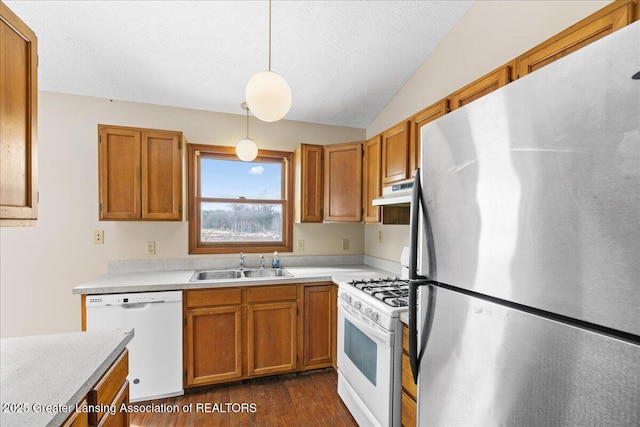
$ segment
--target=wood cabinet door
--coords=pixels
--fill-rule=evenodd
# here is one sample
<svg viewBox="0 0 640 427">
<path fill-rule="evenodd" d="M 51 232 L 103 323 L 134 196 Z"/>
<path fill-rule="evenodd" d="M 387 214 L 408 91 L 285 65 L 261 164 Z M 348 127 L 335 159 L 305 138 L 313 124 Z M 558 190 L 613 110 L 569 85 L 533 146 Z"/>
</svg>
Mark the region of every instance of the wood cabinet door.
<svg viewBox="0 0 640 427">
<path fill-rule="evenodd" d="M 185 386 L 203 385 L 235 379 L 242 377 L 241 358 L 242 310 L 240 305 L 232 306 L 190 309 L 186 310 L 186 321 L 184 339 L 184 361 L 186 373 Z"/>
<path fill-rule="evenodd" d="M 401 397 L 401 426 L 406 427 L 415 427 L 417 424 L 417 404 L 415 400 L 414 400 L 403 391 L 402 390 Z"/>
<path fill-rule="evenodd" d="M 421 128 L 425 125 L 445 115 L 449 110 L 449 100 L 445 99 L 434 104 L 424 109 L 415 115 L 411 120 L 410 156 L 410 162 L 412 171 L 411 175 L 415 176 L 416 169 L 420 166 L 421 144 Z"/>
<path fill-rule="evenodd" d="M 100 220 L 111 219 L 142 219 L 141 192 L 141 172 L 140 141 L 141 135 L 139 131 L 99 125 L 99 146 L 100 216 Z"/>
<path fill-rule="evenodd" d="M 364 221 L 368 223 L 379 223 L 381 219 L 380 210 L 380 206 L 372 206 L 372 200 L 381 196 L 381 145 L 382 135 L 378 135 L 364 142 L 363 179 L 363 192 L 364 214 Z"/>
<path fill-rule="evenodd" d="M 505 86 L 510 80 L 510 73 L 511 67 L 507 65 L 485 75 L 450 95 L 451 103 L 451 110 L 454 110 L 463 106 L 487 94 L 492 92 L 501 87 Z"/>
<path fill-rule="evenodd" d="M 634 9 L 638 7 L 633 1 L 615 1 L 591 15 L 516 58 L 516 69 L 518 77 L 522 77 L 611 33 L 634 21 Z"/>
<path fill-rule="evenodd" d="M 417 418 L 416 402 L 417 400 L 417 387 L 414 382 L 408 355 L 409 349 L 409 338 L 407 325 L 403 325 L 402 331 L 403 345 L 401 372 L 402 395 L 401 398 L 401 420 L 402 426 L 408 427 L 412 427 L 416 426 Z"/>
<path fill-rule="evenodd" d="M 4 3 L 0 2 L 0 181 L 0 225 L 16 226 L 33 225 L 37 217 L 38 203 L 37 178 L 37 39 L 34 32 L 11 11 Z"/>
<path fill-rule="evenodd" d="M 158 220 L 180 220 L 182 216 L 182 134 L 177 132 L 148 130 L 141 132 L 142 197 L 142 218 Z"/>
<path fill-rule="evenodd" d="M 277 302 L 249 304 L 247 308 L 247 357 L 248 375 L 253 376 L 286 372 L 295 370 L 297 366 L 297 346 L 296 335 L 297 301 Z"/>
<path fill-rule="evenodd" d="M 382 140 L 382 184 L 388 184 L 409 178 L 409 143 L 410 123 L 407 121 L 403 121 L 384 132 Z"/>
<path fill-rule="evenodd" d="M 319 285 L 315 286 L 305 286 L 303 296 L 303 369 L 312 369 L 332 366 L 333 362 L 333 348 L 336 337 L 333 319 L 336 313 L 336 301 L 333 290 L 334 285 Z"/>
<path fill-rule="evenodd" d="M 296 222 L 309 223 L 321 223 L 323 220 L 324 196 L 324 187 L 323 146 L 306 144 L 302 144 L 295 153 L 296 161 Z"/>
<path fill-rule="evenodd" d="M 362 142 L 335 144 L 324 147 L 325 187 L 324 220 L 331 222 L 360 222 L 362 218 L 362 159 L 363 155 Z"/>
</svg>

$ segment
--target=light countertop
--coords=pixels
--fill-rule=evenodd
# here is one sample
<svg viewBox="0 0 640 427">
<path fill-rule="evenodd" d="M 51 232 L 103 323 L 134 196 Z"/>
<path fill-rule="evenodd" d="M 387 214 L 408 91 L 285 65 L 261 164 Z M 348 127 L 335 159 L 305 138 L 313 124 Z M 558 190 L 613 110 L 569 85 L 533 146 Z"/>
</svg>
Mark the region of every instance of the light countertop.
<svg viewBox="0 0 640 427">
<path fill-rule="evenodd" d="M 2 409 L 0 420 L 1 426 L 56 426 L 61 425 L 122 352 L 134 335 L 133 331 L 111 330 L 10 338 L 0 340 L 0 381 Z"/>
<path fill-rule="evenodd" d="M 73 288 L 73 294 L 96 294 L 161 291 L 206 288 L 265 285 L 296 283 L 322 282 L 331 281 L 335 283 L 356 279 L 365 279 L 385 277 L 394 277 L 398 275 L 393 272 L 365 264 L 357 264 L 353 265 L 317 266 L 284 266 L 294 277 L 256 278 L 225 279 L 191 282 L 189 281 L 197 270 L 179 270 L 109 273 Z"/>
<path fill-rule="evenodd" d="M 406 325 L 408 326 L 409 324 L 409 315 L 408 310 L 400 313 L 399 317 L 401 322 Z"/>
</svg>

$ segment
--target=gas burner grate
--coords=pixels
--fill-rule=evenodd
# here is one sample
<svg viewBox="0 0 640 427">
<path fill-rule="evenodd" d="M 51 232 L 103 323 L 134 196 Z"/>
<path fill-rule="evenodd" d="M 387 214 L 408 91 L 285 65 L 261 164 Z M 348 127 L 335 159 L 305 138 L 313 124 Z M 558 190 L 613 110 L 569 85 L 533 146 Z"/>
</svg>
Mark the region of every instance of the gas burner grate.
<svg viewBox="0 0 640 427">
<path fill-rule="evenodd" d="M 377 299 L 378 299 L 393 307 L 401 307 L 408 306 L 408 281 L 397 278 L 389 278 L 353 280 L 347 283 L 355 287 L 363 292 L 372 296 Z"/>
</svg>

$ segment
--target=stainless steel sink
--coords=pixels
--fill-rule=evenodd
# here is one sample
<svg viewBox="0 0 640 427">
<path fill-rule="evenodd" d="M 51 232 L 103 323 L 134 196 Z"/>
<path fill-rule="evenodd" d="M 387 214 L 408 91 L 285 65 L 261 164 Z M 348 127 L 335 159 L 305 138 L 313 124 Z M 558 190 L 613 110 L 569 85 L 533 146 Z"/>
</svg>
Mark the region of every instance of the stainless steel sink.
<svg viewBox="0 0 640 427">
<path fill-rule="evenodd" d="M 286 270 L 282 268 L 267 268 L 263 269 L 248 269 L 243 271 L 246 278 L 255 278 L 278 277 L 292 277 L 292 274 Z"/>
<path fill-rule="evenodd" d="M 241 270 L 211 270 L 209 271 L 204 271 L 196 272 L 191 279 L 191 281 L 204 281 L 209 280 L 232 279 L 238 279 L 244 277 Z"/>
<path fill-rule="evenodd" d="M 197 271 L 190 279 L 191 282 L 200 281 L 237 279 L 248 278 L 259 278 L 282 277 L 292 277 L 292 274 L 282 268 L 264 268 L 266 269 L 224 270 L 217 270 Z"/>
</svg>

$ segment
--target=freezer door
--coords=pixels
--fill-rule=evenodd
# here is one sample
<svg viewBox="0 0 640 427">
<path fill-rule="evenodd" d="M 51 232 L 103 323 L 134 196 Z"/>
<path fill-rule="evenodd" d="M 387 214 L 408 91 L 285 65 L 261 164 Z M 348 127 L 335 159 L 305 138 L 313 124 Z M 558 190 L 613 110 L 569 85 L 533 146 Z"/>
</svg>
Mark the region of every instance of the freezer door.
<svg viewBox="0 0 640 427">
<path fill-rule="evenodd" d="M 436 288 L 435 307 L 431 332 L 421 362 L 418 386 L 418 426 L 521 426 L 640 426 L 640 350 L 639 346 L 445 289 Z"/>
<path fill-rule="evenodd" d="M 640 21 L 604 38 L 435 121 L 422 128 L 422 184 L 433 231 L 438 281 L 640 336 L 640 222 L 640 81 L 630 78 L 640 70 Z M 428 276 L 428 268 L 423 264 L 421 272 Z"/>
</svg>

